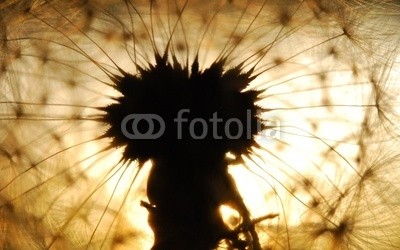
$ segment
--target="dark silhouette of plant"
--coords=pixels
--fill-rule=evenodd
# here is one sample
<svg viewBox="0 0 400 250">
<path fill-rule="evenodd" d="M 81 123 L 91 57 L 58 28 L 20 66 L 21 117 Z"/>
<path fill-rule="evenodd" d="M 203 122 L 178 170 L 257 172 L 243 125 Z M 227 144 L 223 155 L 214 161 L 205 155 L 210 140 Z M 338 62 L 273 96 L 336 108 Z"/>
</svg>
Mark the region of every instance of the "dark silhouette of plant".
<svg viewBox="0 0 400 250">
<path fill-rule="evenodd" d="M 396 1 L 353 0 L 349 1 L 295 0 L 212 1 L 80 0 L 65 1 L 53 0 L 28 1 L 8 0 L 0 3 L 0 77 L 0 245 L 5 249 L 209 249 L 397 249 L 400 245 L 399 232 L 398 135 L 397 128 L 398 118 L 398 5 Z M 164 132 L 154 138 L 136 138 L 135 134 L 153 130 Z M 151 115 L 148 120 L 133 115 Z M 162 119 L 164 127 L 152 118 Z"/>
</svg>

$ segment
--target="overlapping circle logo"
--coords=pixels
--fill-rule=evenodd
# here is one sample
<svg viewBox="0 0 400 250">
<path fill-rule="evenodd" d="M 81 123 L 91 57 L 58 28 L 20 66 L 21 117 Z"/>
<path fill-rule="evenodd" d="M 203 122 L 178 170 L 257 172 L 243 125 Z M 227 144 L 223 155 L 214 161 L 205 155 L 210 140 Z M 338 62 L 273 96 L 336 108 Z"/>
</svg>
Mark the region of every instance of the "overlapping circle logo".
<svg viewBox="0 0 400 250">
<path fill-rule="evenodd" d="M 163 119 L 159 115 L 155 114 L 130 114 L 123 119 L 121 123 L 121 130 L 124 135 L 129 139 L 157 139 L 161 137 L 165 130 L 165 123 Z M 145 121 L 148 126 L 148 130 L 143 134 L 139 129 L 139 121 Z M 154 121 L 157 121 L 159 123 L 160 127 L 158 132 L 154 133 L 155 125 Z M 131 126 L 132 132 L 128 131 L 128 123 L 132 120 Z"/>
</svg>

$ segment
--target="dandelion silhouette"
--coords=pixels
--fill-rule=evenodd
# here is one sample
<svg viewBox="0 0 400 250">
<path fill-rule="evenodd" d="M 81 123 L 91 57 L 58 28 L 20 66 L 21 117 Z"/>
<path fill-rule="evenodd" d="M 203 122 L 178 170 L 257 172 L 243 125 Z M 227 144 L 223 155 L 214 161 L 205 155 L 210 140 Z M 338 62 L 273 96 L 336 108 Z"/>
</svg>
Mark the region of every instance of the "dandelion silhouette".
<svg viewBox="0 0 400 250">
<path fill-rule="evenodd" d="M 149 222 L 155 233 L 155 244 L 153 249 L 185 249 L 189 248 L 204 249 L 215 248 L 219 241 L 229 236 L 236 246 L 246 247 L 245 242 L 240 243 L 234 233 L 229 230 L 218 213 L 220 205 L 229 204 L 236 208 L 244 218 L 251 230 L 254 243 L 252 249 L 260 249 L 257 235 L 251 223 L 249 213 L 227 171 L 227 162 L 224 161 L 226 152 L 230 151 L 238 155 L 245 153 L 251 146 L 259 124 L 257 120 L 255 103 L 258 91 L 241 92 L 251 81 L 255 77 L 250 77 L 251 72 L 241 73 L 240 66 L 224 72 L 224 60 L 216 62 L 203 72 L 199 71 L 197 57 L 193 63 L 189 74 L 188 66 L 182 67 L 175 57 L 173 65 L 169 64 L 166 53 L 163 57 L 156 55 L 156 64 L 144 69 L 139 68 L 140 78 L 125 73 L 123 77 L 115 78 L 116 88 L 122 95 L 116 103 L 104 108 L 105 113 L 104 122 L 110 126 L 105 136 L 113 138 L 112 146 L 125 146 L 122 160 L 144 162 L 151 159 L 155 162 L 148 181 L 148 197 L 151 203 L 147 205 L 150 213 Z M 162 118 L 165 128 L 159 138 L 142 138 L 138 140 L 127 138 L 121 129 L 124 119 L 131 114 L 155 114 Z M 207 121 L 214 116 L 215 120 L 225 121 L 234 119 L 238 122 L 235 129 L 214 123 L 213 132 L 208 134 L 208 126 L 198 127 L 191 126 L 192 131 L 183 132 L 181 127 L 175 123 L 185 121 L 173 117 L 190 111 L 191 120 L 200 119 Z M 228 133 L 229 137 L 234 133 L 234 138 L 229 138 L 223 133 Z"/>
<path fill-rule="evenodd" d="M 395 1 L 283 1 L 279 0 L 263 1 L 125 1 L 121 0 L 57 1 L 10 1 L 0 3 L 1 21 L 0 142 L 0 245 L 5 249 L 174 249 L 396 249 L 400 248 L 399 205 L 398 102 L 398 6 Z M 156 138 L 139 138 L 134 136 L 151 131 L 164 131 Z M 150 118 L 161 118 L 163 125 Z"/>
</svg>

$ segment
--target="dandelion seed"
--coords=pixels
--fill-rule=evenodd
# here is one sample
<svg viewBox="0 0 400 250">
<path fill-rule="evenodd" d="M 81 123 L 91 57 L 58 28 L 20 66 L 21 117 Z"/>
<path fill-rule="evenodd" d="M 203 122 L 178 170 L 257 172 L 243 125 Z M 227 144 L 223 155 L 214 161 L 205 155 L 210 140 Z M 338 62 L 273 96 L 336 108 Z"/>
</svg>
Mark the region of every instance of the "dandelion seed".
<svg viewBox="0 0 400 250">
<path fill-rule="evenodd" d="M 179 1 L 44 1 L 6 1 L 0 4 L 1 17 L 0 144 L 0 243 L 4 249 L 78 249 L 82 248 L 159 249 L 363 249 L 367 248 L 396 249 L 400 247 L 398 210 L 399 199 L 397 139 L 397 72 L 398 34 L 396 30 L 399 8 L 395 1 L 215 1 L 205 3 L 197 0 Z M 163 123 L 146 124 L 146 119 L 161 118 L 165 126 L 159 138 L 136 138 L 137 132 L 162 131 Z M 131 115 L 152 114 L 135 122 Z M 242 127 L 249 120 L 251 127 Z"/>
</svg>

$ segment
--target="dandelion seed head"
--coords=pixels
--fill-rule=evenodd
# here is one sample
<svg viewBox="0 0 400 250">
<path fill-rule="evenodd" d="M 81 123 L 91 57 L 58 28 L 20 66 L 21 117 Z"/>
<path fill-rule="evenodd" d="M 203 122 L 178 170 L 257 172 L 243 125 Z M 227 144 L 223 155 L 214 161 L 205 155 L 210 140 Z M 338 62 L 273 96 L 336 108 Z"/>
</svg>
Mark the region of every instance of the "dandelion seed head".
<svg viewBox="0 0 400 250">
<path fill-rule="evenodd" d="M 197 69 L 198 61 L 193 61 L 190 74 L 187 66 L 182 66 L 177 62 L 170 64 L 165 57 L 158 56 L 156 65 L 150 65 L 148 69 L 141 69 L 139 77 L 127 75 L 117 80 L 116 87 L 121 93 L 123 97 L 117 99 L 117 103 L 104 108 L 106 114 L 103 121 L 111 125 L 105 136 L 113 137 L 113 142 L 115 146 L 127 145 L 123 156 L 132 160 L 138 159 L 143 162 L 151 158 L 163 158 L 181 154 L 187 146 L 191 145 L 190 151 L 204 152 L 210 143 L 214 143 L 214 155 L 224 155 L 228 150 L 238 155 L 246 152 L 253 142 L 252 138 L 257 132 L 257 119 L 255 115 L 257 108 L 254 103 L 257 98 L 257 91 L 240 92 L 252 81 L 249 73 L 242 73 L 240 68 L 224 69 L 224 60 L 216 62 L 207 69 L 201 72 Z M 223 128 L 217 128 L 217 134 L 208 135 L 201 141 L 192 139 L 189 134 L 180 135 L 181 131 L 176 126 L 175 116 L 185 109 L 188 116 L 196 119 L 210 120 L 214 114 L 225 120 L 232 119 L 239 120 L 241 124 L 252 123 L 251 131 L 242 131 L 237 128 L 237 133 L 229 132 L 235 135 L 237 134 L 242 138 L 233 140 L 216 138 L 224 133 Z M 130 114 L 158 114 L 166 123 L 166 130 L 160 139 L 149 141 L 129 141 L 121 131 L 122 119 Z M 194 134 L 201 134 L 205 131 L 195 128 Z"/>
<path fill-rule="evenodd" d="M 168 156 L 169 152 L 197 148 L 198 157 L 176 157 L 163 166 L 182 165 L 201 168 L 201 160 L 212 154 L 220 155 L 219 174 L 215 173 L 207 179 L 210 195 L 234 211 L 221 213 L 219 203 L 213 207 L 217 218 L 230 213 L 243 223 L 245 215 L 231 199 L 226 198 L 228 191 L 222 179 L 228 171 L 233 178 L 252 219 L 267 217 L 255 226 L 263 249 L 397 249 L 400 243 L 398 236 L 398 211 L 397 100 L 398 7 L 394 1 L 218 1 L 207 3 L 200 1 L 6 1 L 0 4 L 1 19 L 0 26 L 1 45 L 0 64 L 0 173 L 0 245 L 5 248 L 25 249 L 68 248 L 150 248 L 154 240 L 147 218 L 148 210 L 140 206 L 140 201 L 150 201 L 147 188 L 173 180 L 183 187 L 193 187 L 193 183 L 177 176 L 179 171 L 157 174 L 158 180 L 151 173 L 159 163 L 155 160 L 151 164 L 146 160 Z M 265 137 L 258 135 L 248 140 L 211 142 L 199 146 L 184 148 L 188 140 L 173 149 L 170 138 L 162 143 L 126 140 L 117 128 L 123 115 L 137 111 L 166 114 L 171 105 L 175 111 L 190 105 L 192 116 L 209 117 L 215 109 L 229 119 L 249 108 L 263 110 L 255 119 L 263 120 Z M 175 190 L 166 184 L 172 192 L 153 195 L 153 200 L 174 200 L 173 195 L 187 199 L 183 188 Z M 196 77 L 203 81 L 194 88 L 184 89 Z M 238 161 L 228 161 L 222 158 L 230 150 Z M 211 202 L 199 196 L 197 202 L 202 206 Z M 212 80 L 206 75 L 213 68 L 217 72 Z M 165 78 L 153 75 L 156 70 L 164 71 Z M 222 221 L 224 226 L 236 224 L 229 220 Z M 239 233 L 239 239 L 247 239 L 246 233 Z"/>
</svg>

